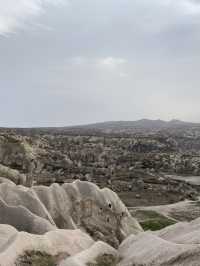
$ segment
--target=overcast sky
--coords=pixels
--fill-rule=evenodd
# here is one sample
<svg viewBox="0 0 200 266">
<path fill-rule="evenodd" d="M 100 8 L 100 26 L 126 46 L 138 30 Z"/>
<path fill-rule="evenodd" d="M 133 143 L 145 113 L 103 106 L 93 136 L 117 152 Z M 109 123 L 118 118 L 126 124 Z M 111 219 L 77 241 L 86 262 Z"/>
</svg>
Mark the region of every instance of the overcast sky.
<svg viewBox="0 0 200 266">
<path fill-rule="evenodd" d="M 0 0 L 0 126 L 61 126 L 111 120 L 134 120 L 142 118 L 161 119 L 169 120 L 173 118 L 200 122 L 200 0 L 32 0 Z"/>
</svg>

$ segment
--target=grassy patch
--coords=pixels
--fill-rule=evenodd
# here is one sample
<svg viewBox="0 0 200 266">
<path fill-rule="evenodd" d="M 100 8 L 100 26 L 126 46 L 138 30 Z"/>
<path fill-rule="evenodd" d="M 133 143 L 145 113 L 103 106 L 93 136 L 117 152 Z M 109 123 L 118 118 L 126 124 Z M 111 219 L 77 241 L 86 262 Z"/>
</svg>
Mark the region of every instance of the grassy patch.
<svg viewBox="0 0 200 266">
<path fill-rule="evenodd" d="M 27 251 L 24 255 L 19 257 L 15 265 L 18 266 L 51 266 L 55 266 L 57 265 L 54 257 L 51 256 L 45 253 L 44 253 L 37 251 Z"/>
<path fill-rule="evenodd" d="M 160 230 L 170 225 L 172 225 L 176 223 L 176 221 L 165 216 L 155 211 L 151 210 L 133 210 L 135 211 L 131 211 L 131 213 L 133 216 L 133 217 L 137 219 L 142 227 L 145 231 L 149 230 L 154 231 Z"/>
<path fill-rule="evenodd" d="M 165 216 L 164 218 L 150 219 L 143 222 L 140 222 L 140 224 L 145 231 L 149 230 L 154 231 L 160 230 L 168 226 L 172 225 L 176 223 L 174 220 L 166 218 Z"/>
<path fill-rule="evenodd" d="M 110 254 L 105 254 L 103 255 L 102 255 L 96 258 L 96 261 L 91 263 L 88 263 L 87 266 L 116 266 L 119 261 L 118 258 L 117 258 L 114 256 Z"/>
</svg>

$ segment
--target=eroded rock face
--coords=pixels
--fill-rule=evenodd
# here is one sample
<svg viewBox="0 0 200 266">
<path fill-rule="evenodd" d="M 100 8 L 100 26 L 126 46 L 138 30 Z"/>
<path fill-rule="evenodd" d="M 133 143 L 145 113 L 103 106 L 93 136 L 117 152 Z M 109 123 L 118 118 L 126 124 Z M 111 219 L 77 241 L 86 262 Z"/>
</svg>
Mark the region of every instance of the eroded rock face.
<svg viewBox="0 0 200 266">
<path fill-rule="evenodd" d="M 0 223 L 10 224 L 20 231 L 25 231 L 30 233 L 41 234 L 54 229 L 56 227 L 62 229 L 76 229 L 81 228 L 92 236 L 96 240 L 102 240 L 116 247 L 130 234 L 136 234 L 143 231 L 138 223 L 130 214 L 125 206 L 114 192 L 108 189 L 100 189 L 94 184 L 87 182 L 75 181 L 74 183 L 61 185 L 54 184 L 49 187 L 41 186 L 36 186 L 31 188 L 5 183 L 0 184 Z"/>
<path fill-rule="evenodd" d="M 200 221 L 198 219 L 188 223 L 179 223 L 160 231 L 154 233 L 150 232 L 143 232 L 137 235 L 130 235 L 126 240 L 125 239 L 117 250 L 104 242 L 100 241 L 95 242 L 92 238 L 80 230 L 66 230 L 56 229 L 42 235 L 35 235 L 24 232 L 19 232 L 14 228 L 8 225 L 0 225 L 0 266 L 23 266 L 27 265 L 52 266 L 128 266 L 132 265 L 137 266 L 189 266 L 198 266 L 200 258 Z"/>
<path fill-rule="evenodd" d="M 31 162 L 35 159 L 34 151 L 30 144 L 26 139 L 16 135 L 9 135 L 5 134 L 7 135 L 1 135 L 0 138 L 0 161 L 2 164 L 15 169 L 30 171 L 31 166 Z"/>
<path fill-rule="evenodd" d="M 47 232 L 56 228 L 56 227 L 51 224 L 46 220 L 40 217 L 35 215 L 28 210 L 27 208 L 20 206 L 16 207 L 12 206 L 8 206 L 1 198 L 0 200 L 0 224 L 8 224 L 13 226 L 20 231 L 23 231 L 35 234 L 43 234 Z"/>
<path fill-rule="evenodd" d="M 117 260 L 118 262 L 118 255 L 117 250 L 111 247 L 107 244 L 102 242 L 96 242 L 89 248 L 75 255 L 68 258 L 61 263 L 60 266 L 116 266 Z"/>
<path fill-rule="evenodd" d="M 8 178 L 6 179 L 10 180 L 16 184 L 24 184 L 25 186 L 26 182 L 26 176 L 18 171 L 19 170 L 12 169 L 9 167 L 5 166 L 1 164 L 0 165 L 0 177 L 3 178 Z"/>
<path fill-rule="evenodd" d="M 69 256 L 73 256 L 78 253 L 88 248 L 94 244 L 94 241 L 86 234 L 79 230 L 59 230 L 59 229 L 51 231 L 43 235 L 35 235 L 24 232 L 19 232 L 11 226 L 7 225 L 0 225 L 0 266 L 23 266 L 28 265 L 51 266 L 55 266 L 59 265 L 61 261 Z"/>
<path fill-rule="evenodd" d="M 175 225 L 170 226 L 162 230 L 155 233 L 148 232 L 142 233 L 137 236 L 130 236 L 123 242 L 119 248 L 119 255 L 122 259 L 118 266 L 127 266 L 132 265 L 136 266 L 145 265 L 149 266 L 151 265 L 162 266 L 160 265 L 171 266 L 186 266 L 190 265 L 195 266 L 199 265 L 200 253 L 200 242 L 199 238 L 200 230 L 200 220 L 198 219 L 190 223 L 179 223 Z"/>
<path fill-rule="evenodd" d="M 11 183 L 5 182 L 0 185 L 0 266 L 23 266 L 27 265 L 52 266 L 128 266 L 132 265 L 137 266 L 179 266 L 195 266 L 199 265 L 200 255 L 200 218 L 189 223 L 185 222 L 178 223 L 156 232 L 143 232 L 136 220 L 132 218 L 128 211 L 116 194 L 108 189 L 100 189 L 93 183 L 77 181 L 70 184 L 65 184 L 61 186 L 54 184 L 49 187 L 39 186 L 28 188 Z"/>
<path fill-rule="evenodd" d="M 122 247 L 119 251 L 119 253 L 123 258 L 121 262 L 120 262 L 118 266 L 127 266 L 132 265 L 137 266 L 144 265 L 148 266 L 153 265 L 159 266 L 163 265 L 168 266 L 189 266 L 187 265 L 197 266 L 199 262 L 200 257 L 199 252 L 200 250 L 199 245 L 190 245 L 184 244 L 180 245 L 175 243 L 166 241 L 156 236 L 149 233 L 145 233 L 139 237 L 133 238 L 132 241 L 129 239 L 130 243 L 126 246 Z"/>
<path fill-rule="evenodd" d="M 179 223 L 160 231 L 154 233 L 150 232 L 141 233 L 137 235 L 131 235 L 122 243 L 117 251 L 104 243 L 98 242 L 95 243 L 87 249 L 79 253 L 69 257 L 61 262 L 61 266 L 103 266 L 101 265 L 110 266 L 128 266 L 132 265 L 137 266 L 189 266 L 187 265 L 195 266 L 199 265 L 200 253 L 200 242 L 199 238 L 200 230 L 200 220 L 198 219 L 188 223 Z"/>
</svg>

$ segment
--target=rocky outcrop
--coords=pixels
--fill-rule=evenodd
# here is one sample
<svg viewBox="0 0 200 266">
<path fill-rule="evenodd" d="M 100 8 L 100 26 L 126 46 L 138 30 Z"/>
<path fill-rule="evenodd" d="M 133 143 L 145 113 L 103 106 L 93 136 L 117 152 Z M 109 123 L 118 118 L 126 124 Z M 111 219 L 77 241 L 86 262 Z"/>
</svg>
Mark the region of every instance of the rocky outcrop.
<svg viewBox="0 0 200 266">
<path fill-rule="evenodd" d="M 61 261 L 69 256 L 73 256 L 92 246 L 94 242 L 89 236 L 79 230 L 58 230 L 51 231 L 43 235 L 35 235 L 24 232 L 19 232 L 11 226 L 7 225 L 0 225 L 0 266 L 13 266 L 38 265 L 45 266 L 43 265 L 54 266 L 59 265 Z"/>
<path fill-rule="evenodd" d="M 35 234 L 43 234 L 51 230 L 55 229 L 55 227 L 46 220 L 40 217 L 33 214 L 27 209 L 25 207 L 19 206 L 18 207 L 8 206 L 4 201 L 0 199 L 0 224 L 8 224 L 14 226 L 17 230 L 22 231 L 29 232 Z"/>
<path fill-rule="evenodd" d="M 61 186 L 54 184 L 49 187 L 39 186 L 28 188 L 21 186 L 2 180 L 0 187 L 0 266 L 24 266 L 28 265 L 51 266 L 127 266 L 131 265 L 138 266 L 179 266 L 197 266 L 200 259 L 200 218 L 190 222 L 180 222 L 159 231 L 154 232 L 148 231 L 144 233 L 137 221 L 131 216 L 127 209 L 115 193 L 108 189 L 101 189 L 89 182 L 76 181 L 70 184 L 64 184 Z"/>
<path fill-rule="evenodd" d="M 193 266 L 197 266 L 199 262 L 200 256 L 200 249 L 199 245 L 190 245 L 182 243 L 181 245 L 165 240 L 150 233 L 144 233 L 144 234 L 134 238 L 134 237 L 127 239 L 125 243 L 120 247 L 119 252 L 120 256 L 124 259 L 117 265 L 120 266 L 127 266 L 131 265 L 138 266 L 144 265 L 148 266 L 152 265 L 155 266 L 159 266 L 163 265 L 168 266 L 186 266 L 190 265 Z"/>
<path fill-rule="evenodd" d="M 59 266 L 89 266 L 87 265 L 95 266 L 108 265 L 108 266 L 112 265 L 114 266 L 113 262 L 117 262 L 118 258 L 118 254 L 116 250 L 107 244 L 103 242 L 97 242 L 94 244 L 89 248 L 75 255 L 70 257 L 62 262 Z"/>
<path fill-rule="evenodd" d="M 0 162 L 5 165 L 11 168 L 19 169 L 30 170 L 30 164 L 31 162 L 34 158 L 34 150 L 30 143 L 28 142 L 28 138 L 23 138 L 22 136 L 18 135 L 12 135 L 6 134 L 4 135 L 0 135 Z"/>
<path fill-rule="evenodd" d="M 24 266 L 28 264 L 39 265 L 51 265 L 55 266 L 61 263 L 64 265 L 76 265 L 78 260 L 88 262 L 97 257 L 107 255 L 117 256 L 117 251 L 107 243 L 117 248 L 122 241 L 129 235 L 142 232 L 141 227 L 131 215 L 115 193 L 108 189 L 100 189 L 93 183 L 77 181 L 73 183 L 60 186 L 56 183 L 49 187 L 37 186 L 30 188 L 22 186 L 18 186 L 3 179 L 0 185 L 0 266 Z M 84 231 L 89 234 L 83 233 Z"/>
<path fill-rule="evenodd" d="M 137 235 L 131 235 L 123 241 L 118 250 L 105 243 L 100 241 L 95 242 L 92 238 L 80 230 L 63 230 L 59 229 L 53 230 L 42 235 L 35 235 L 24 232 L 19 232 L 14 228 L 8 225 L 0 225 L 0 266 L 11 266 L 15 265 L 20 266 L 30 265 L 67 266 L 128 266 L 132 265 L 137 266 L 189 266 L 187 265 L 195 266 L 199 265 L 200 255 L 200 220 L 198 219 L 188 223 L 179 223 L 154 233 L 150 232 L 141 233 Z"/>
<path fill-rule="evenodd" d="M 138 223 L 130 214 L 125 206 L 114 192 L 108 189 L 100 189 L 94 184 L 87 182 L 75 181 L 74 183 L 61 185 L 55 184 L 49 187 L 39 186 L 28 188 L 11 184 L 5 183 L 0 184 L 0 223 L 5 223 L 13 226 L 20 231 L 24 231 L 36 234 L 42 234 L 48 231 L 52 230 L 56 227 L 62 229 L 76 229 L 81 228 L 89 234 L 96 240 L 101 240 L 110 244 L 116 247 L 129 235 L 133 233 L 136 234 L 143 231 Z"/>
<path fill-rule="evenodd" d="M 18 171 L 19 170 L 12 169 L 9 167 L 5 166 L 1 164 L 0 165 L 0 177 L 7 178 L 9 180 L 10 180 L 16 184 L 24 184 L 25 186 L 26 182 L 26 175 L 23 174 Z"/>
<path fill-rule="evenodd" d="M 190 223 L 179 223 L 157 232 L 153 234 L 150 232 L 146 232 L 141 234 L 137 236 L 131 236 L 124 241 L 121 245 L 119 249 L 119 255 L 122 259 L 118 266 L 127 266 L 132 265 L 136 266 L 145 265 L 149 266 L 152 265 L 159 266 L 163 265 L 168 266 L 189 266 L 187 265 L 195 266 L 199 265 L 200 253 L 200 243 L 199 239 L 200 227 L 200 223 L 199 219 L 198 219 Z"/>
</svg>

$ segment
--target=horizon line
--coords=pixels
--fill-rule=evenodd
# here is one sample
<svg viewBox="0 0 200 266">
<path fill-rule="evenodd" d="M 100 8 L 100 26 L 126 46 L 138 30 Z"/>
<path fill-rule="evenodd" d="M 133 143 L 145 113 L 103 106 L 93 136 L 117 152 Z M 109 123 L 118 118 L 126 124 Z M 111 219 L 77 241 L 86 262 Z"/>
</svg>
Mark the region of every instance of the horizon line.
<svg viewBox="0 0 200 266">
<path fill-rule="evenodd" d="M 77 127 L 94 125 L 107 123 L 132 122 L 149 121 L 154 122 L 158 121 L 167 123 L 174 122 L 188 123 L 195 124 L 200 124 L 200 122 L 191 121 L 187 121 L 179 119 L 172 119 L 168 120 L 160 119 L 156 119 L 140 118 L 142 119 L 132 120 L 106 120 L 98 122 L 84 123 L 78 124 L 64 125 L 60 125 L 52 126 L 54 125 L 44 126 L 6 126 L 0 126 L 0 129 L 38 129 L 57 128 L 64 128 Z"/>
</svg>

